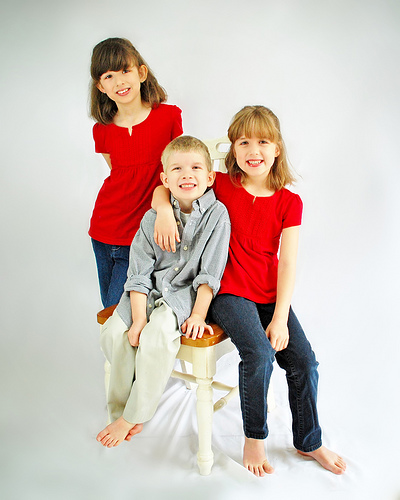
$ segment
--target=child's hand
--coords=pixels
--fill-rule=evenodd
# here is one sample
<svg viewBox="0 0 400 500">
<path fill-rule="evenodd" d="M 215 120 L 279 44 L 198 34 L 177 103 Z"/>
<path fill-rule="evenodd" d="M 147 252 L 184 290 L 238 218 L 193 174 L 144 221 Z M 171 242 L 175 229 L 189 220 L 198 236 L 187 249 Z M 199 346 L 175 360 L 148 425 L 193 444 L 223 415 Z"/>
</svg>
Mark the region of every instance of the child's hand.
<svg viewBox="0 0 400 500">
<path fill-rule="evenodd" d="M 136 347 L 139 345 L 139 341 L 140 335 L 144 327 L 147 323 L 147 319 L 144 319 L 140 321 L 134 321 L 133 323 L 128 331 L 128 338 L 131 345 L 131 346 Z"/>
<path fill-rule="evenodd" d="M 154 230 L 154 239 L 156 243 L 162 250 L 175 253 L 176 249 L 175 241 L 180 242 L 179 232 L 175 218 L 171 210 L 165 211 L 160 210 L 157 214 Z"/>
<path fill-rule="evenodd" d="M 207 329 L 210 334 L 214 333 L 212 327 L 206 323 L 204 319 L 200 316 L 196 314 L 192 314 L 182 325 L 181 328 L 182 332 L 186 334 L 186 338 L 193 338 L 191 339 L 201 338 Z"/>
<path fill-rule="evenodd" d="M 266 329 L 266 335 L 270 342 L 273 349 L 278 352 L 286 348 L 288 344 L 289 340 L 289 334 L 287 324 L 287 322 L 273 319 Z"/>
</svg>

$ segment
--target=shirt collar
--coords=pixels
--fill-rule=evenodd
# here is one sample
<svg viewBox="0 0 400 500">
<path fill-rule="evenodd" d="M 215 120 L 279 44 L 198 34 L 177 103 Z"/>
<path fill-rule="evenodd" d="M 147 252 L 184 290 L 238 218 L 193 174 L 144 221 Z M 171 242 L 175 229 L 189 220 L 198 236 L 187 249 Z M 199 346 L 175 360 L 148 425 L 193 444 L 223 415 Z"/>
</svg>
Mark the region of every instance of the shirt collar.
<svg viewBox="0 0 400 500">
<path fill-rule="evenodd" d="M 216 200 L 216 198 L 213 189 L 209 188 L 201 197 L 197 199 L 192 202 L 193 212 L 199 211 L 202 215 Z M 175 199 L 171 192 L 171 203 L 173 207 L 175 215 L 178 215 L 180 211 L 179 201 Z"/>
</svg>

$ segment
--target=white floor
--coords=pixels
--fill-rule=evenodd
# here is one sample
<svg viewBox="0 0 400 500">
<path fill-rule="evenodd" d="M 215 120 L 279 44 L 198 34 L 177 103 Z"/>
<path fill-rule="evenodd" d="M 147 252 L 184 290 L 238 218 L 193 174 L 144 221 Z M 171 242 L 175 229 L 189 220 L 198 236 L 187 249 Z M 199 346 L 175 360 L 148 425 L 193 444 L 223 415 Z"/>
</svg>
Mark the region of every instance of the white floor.
<svg viewBox="0 0 400 500">
<path fill-rule="evenodd" d="M 291 445 L 290 414 L 287 404 L 283 371 L 277 368 L 272 376 L 278 408 L 269 415 L 270 435 L 267 441 L 268 455 L 276 470 L 274 475 L 256 479 L 240 465 L 243 440 L 239 402 L 235 400 L 215 416 L 213 443 L 216 462 L 209 477 L 199 477 L 196 464 L 196 437 L 195 394 L 185 388 L 181 381 L 171 379 L 154 419 L 146 425 L 140 435 L 114 449 L 104 449 L 95 439 L 96 434 L 105 424 L 106 414 L 103 390 L 103 359 L 98 347 L 97 326 L 89 314 L 79 318 L 67 317 L 63 328 L 50 329 L 48 325 L 19 333 L 16 327 L 13 338 L 9 336 L 1 365 L 5 384 L 2 400 L 1 423 L 2 434 L 1 497 L 6 500 L 89 499 L 190 499 L 295 498 L 299 499 L 400 500 L 400 487 L 395 452 L 398 442 L 396 423 L 397 415 L 390 415 L 389 398 L 395 394 L 383 380 L 375 379 L 376 400 L 372 405 L 366 398 L 367 384 L 361 383 L 357 376 L 332 394 L 331 387 L 335 385 L 323 379 L 329 371 L 320 366 L 320 418 L 323 426 L 325 444 L 341 453 L 348 463 L 348 471 L 339 478 L 326 471 L 313 461 L 298 456 Z M 233 353 L 219 361 L 219 379 L 230 383 L 236 382 L 237 354 Z M 55 342 L 50 348 L 50 336 Z"/>
</svg>

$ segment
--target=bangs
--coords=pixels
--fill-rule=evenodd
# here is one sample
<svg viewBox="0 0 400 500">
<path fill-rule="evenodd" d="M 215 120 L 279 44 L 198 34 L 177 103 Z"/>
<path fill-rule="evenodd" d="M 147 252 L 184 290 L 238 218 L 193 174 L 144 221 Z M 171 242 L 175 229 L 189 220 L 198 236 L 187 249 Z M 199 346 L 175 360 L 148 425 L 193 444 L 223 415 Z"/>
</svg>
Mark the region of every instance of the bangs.
<svg viewBox="0 0 400 500">
<path fill-rule="evenodd" d="M 228 135 L 232 143 L 233 143 L 241 137 L 244 136 L 249 138 L 254 137 L 266 139 L 271 142 L 278 143 L 281 139 L 279 124 L 276 117 L 271 115 L 268 110 L 255 107 L 255 109 L 245 108 L 242 113 L 239 112 L 229 128 Z"/>
<path fill-rule="evenodd" d="M 109 71 L 121 71 L 133 65 L 138 65 L 138 62 L 134 56 L 133 51 L 120 44 L 110 44 L 110 45 L 99 48 L 95 58 L 96 62 L 91 69 L 92 77 L 97 82 L 103 74 Z"/>
</svg>

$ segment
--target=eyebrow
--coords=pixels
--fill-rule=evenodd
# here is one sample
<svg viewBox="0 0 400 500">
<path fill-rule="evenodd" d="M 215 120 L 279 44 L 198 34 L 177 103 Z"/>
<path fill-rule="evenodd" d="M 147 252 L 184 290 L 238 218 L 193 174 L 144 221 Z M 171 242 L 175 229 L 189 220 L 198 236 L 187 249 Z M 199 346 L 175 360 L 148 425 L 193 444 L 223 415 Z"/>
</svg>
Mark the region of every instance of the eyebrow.
<svg viewBox="0 0 400 500">
<path fill-rule="evenodd" d="M 190 166 L 199 166 L 206 167 L 205 163 L 199 162 L 195 162 Z M 183 166 L 179 163 L 172 163 L 168 164 L 169 169 L 170 167 L 179 166 Z"/>
</svg>

